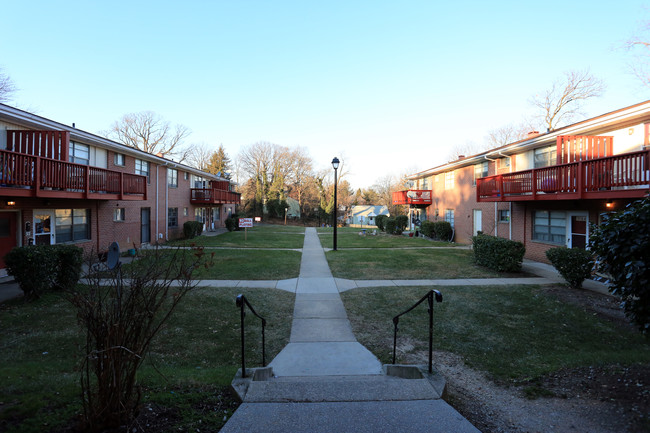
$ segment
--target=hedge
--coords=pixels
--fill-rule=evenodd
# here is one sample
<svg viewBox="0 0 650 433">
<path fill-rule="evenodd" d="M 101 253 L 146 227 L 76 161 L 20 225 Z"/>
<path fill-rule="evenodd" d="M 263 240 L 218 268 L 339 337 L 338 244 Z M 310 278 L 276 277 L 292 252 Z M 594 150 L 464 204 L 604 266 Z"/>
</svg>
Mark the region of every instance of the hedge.
<svg viewBox="0 0 650 433">
<path fill-rule="evenodd" d="M 379 215 L 375 217 L 375 223 L 379 230 L 384 231 L 385 231 L 385 223 L 388 218 L 388 216 L 386 215 Z"/>
<path fill-rule="evenodd" d="M 474 257 L 476 264 L 487 267 L 499 272 L 515 272 L 520 271 L 525 251 L 523 243 L 502 238 L 481 234 L 472 238 Z"/>
<path fill-rule="evenodd" d="M 195 221 L 188 221 L 183 224 L 183 231 L 185 239 L 191 239 L 198 236 L 202 235 L 203 225 L 201 222 Z"/>
<path fill-rule="evenodd" d="M 55 289 L 70 289 L 77 283 L 81 275 L 81 269 L 83 261 L 83 250 L 73 245 L 43 245 L 39 246 L 26 246 L 13 248 L 5 257 L 8 275 L 12 275 L 25 294 L 26 299 L 35 299 L 48 290 Z"/>
<path fill-rule="evenodd" d="M 550 249 L 546 251 L 546 256 L 555 268 L 565 280 L 571 288 L 581 288 L 584 280 L 590 278 L 593 267 L 593 256 L 591 252 L 583 249 L 574 248 L 570 249 L 566 247 L 559 247 Z"/>
</svg>

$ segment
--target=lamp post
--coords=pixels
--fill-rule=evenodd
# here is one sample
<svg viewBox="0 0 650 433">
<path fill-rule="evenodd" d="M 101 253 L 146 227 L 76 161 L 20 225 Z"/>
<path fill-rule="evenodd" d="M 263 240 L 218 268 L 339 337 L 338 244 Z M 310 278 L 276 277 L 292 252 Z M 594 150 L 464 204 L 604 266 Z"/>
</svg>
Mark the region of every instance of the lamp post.
<svg viewBox="0 0 650 433">
<path fill-rule="evenodd" d="M 334 169 L 334 198 L 333 221 L 333 250 L 336 251 L 337 249 L 337 207 L 338 209 L 337 202 L 337 171 L 340 162 L 338 158 L 334 157 L 332 161 L 332 165 Z"/>
<path fill-rule="evenodd" d="M 285 218 L 284 225 L 288 224 L 287 223 L 287 217 L 288 207 L 286 207 L 285 210 Z"/>
</svg>

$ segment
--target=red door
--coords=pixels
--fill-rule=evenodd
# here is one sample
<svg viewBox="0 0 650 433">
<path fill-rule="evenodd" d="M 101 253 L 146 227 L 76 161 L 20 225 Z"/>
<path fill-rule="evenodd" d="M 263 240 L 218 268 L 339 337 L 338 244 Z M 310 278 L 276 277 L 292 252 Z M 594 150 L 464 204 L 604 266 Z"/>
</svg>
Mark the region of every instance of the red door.
<svg viewBox="0 0 650 433">
<path fill-rule="evenodd" d="M 4 256 L 17 245 L 17 235 L 16 230 L 17 226 L 16 221 L 17 214 L 14 212 L 0 212 L 0 269 L 5 268 Z"/>
</svg>

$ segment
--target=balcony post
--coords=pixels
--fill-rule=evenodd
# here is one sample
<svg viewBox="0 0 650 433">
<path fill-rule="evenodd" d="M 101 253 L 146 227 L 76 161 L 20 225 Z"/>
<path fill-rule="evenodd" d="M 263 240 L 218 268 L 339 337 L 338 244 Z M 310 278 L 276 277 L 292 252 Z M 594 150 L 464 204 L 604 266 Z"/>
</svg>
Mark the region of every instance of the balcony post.
<svg viewBox="0 0 650 433">
<path fill-rule="evenodd" d="M 585 178 L 584 180 L 585 175 L 584 170 L 584 165 L 582 160 L 581 159 L 578 163 L 577 184 L 578 197 L 582 200 L 584 193 L 584 184 Z"/>
<path fill-rule="evenodd" d="M 40 166 L 41 158 L 39 157 L 34 157 L 35 162 L 34 163 L 34 172 L 32 176 L 33 177 L 34 187 L 34 196 L 38 197 L 39 195 L 40 197 L 41 183 L 41 164 Z"/>
<path fill-rule="evenodd" d="M 123 172 L 119 172 L 120 191 L 119 192 L 119 199 L 122 200 L 124 195 L 124 174 Z"/>
<path fill-rule="evenodd" d="M 534 200 L 536 199 L 537 191 L 537 171 L 536 169 L 532 169 L 531 178 L 531 191 L 533 199 Z"/>
<path fill-rule="evenodd" d="M 88 198 L 90 194 L 90 169 L 89 165 L 84 167 L 85 175 L 85 198 Z"/>
</svg>

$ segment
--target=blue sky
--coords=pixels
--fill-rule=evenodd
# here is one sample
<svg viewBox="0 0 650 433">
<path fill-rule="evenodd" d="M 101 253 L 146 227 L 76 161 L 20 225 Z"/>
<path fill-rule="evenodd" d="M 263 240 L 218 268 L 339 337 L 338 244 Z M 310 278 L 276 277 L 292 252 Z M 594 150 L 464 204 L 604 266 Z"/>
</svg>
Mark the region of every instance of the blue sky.
<svg viewBox="0 0 650 433">
<path fill-rule="evenodd" d="M 638 80 L 628 73 L 631 55 L 619 47 L 650 19 L 650 10 L 640 1 L 595 2 L 591 1 L 480 1 L 448 2 L 424 1 L 153 1 L 123 1 L 50 1 L 8 2 L 3 5 L 3 24 L 0 28 L 0 65 L 19 88 L 13 104 L 43 116 L 93 133 L 106 129 L 125 113 L 152 110 L 174 123 L 181 123 L 193 130 L 187 141 L 223 147 L 233 159 L 242 147 L 260 141 L 307 148 L 318 168 L 327 168 L 334 155 L 345 159 L 353 188 L 369 186 L 382 176 L 426 169 L 443 163 L 451 146 L 469 141 L 482 142 L 490 130 L 517 121 L 532 113 L 529 97 L 545 89 L 567 70 L 588 69 L 608 85 L 605 95 L 585 107 L 590 117 L 650 99 L 650 89 L 641 87 Z"/>
</svg>

